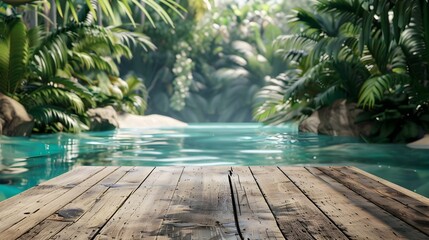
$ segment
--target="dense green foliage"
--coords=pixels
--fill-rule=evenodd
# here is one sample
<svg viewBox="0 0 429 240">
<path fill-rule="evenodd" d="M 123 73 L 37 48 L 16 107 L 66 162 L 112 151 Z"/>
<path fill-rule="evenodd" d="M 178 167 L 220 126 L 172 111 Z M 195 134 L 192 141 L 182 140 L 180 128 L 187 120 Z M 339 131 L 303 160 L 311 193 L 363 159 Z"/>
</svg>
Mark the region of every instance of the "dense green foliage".
<svg viewBox="0 0 429 240">
<path fill-rule="evenodd" d="M 32 116 L 35 122 L 34 132 L 55 132 L 59 131 L 76 132 L 88 129 L 86 112 L 88 108 L 112 105 L 119 111 L 125 111 L 143 115 L 146 108 L 146 95 L 143 84 L 135 77 L 130 75 L 126 81 L 120 78 L 117 64 L 122 57 L 131 58 L 133 49 L 154 49 L 155 47 L 145 35 L 118 27 L 97 25 L 95 8 L 100 5 L 101 1 L 91 1 L 83 2 L 77 1 L 76 6 L 64 5 L 73 12 L 78 6 L 80 11 L 69 17 L 64 16 L 61 20 L 61 26 L 47 32 L 38 26 L 28 30 L 25 22 L 19 14 L 14 13 L 10 14 L 10 10 L 18 10 L 2 3 L 4 13 L 0 17 L 0 91 L 15 98 L 21 102 Z M 163 20 L 171 24 L 171 20 L 163 9 L 158 9 L 152 3 L 151 7 L 160 14 Z M 58 5 L 59 11 L 64 6 Z M 143 1 L 148 4 L 154 1 Z"/>
<path fill-rule="evenodd" d="M 113 105 L 117 110 L 141 114 L 145 112 L 168 115 L 187 122 L 217 121 L 221 122 L 258 120 L 267 123 L 279 124 L 290 121 L 301 121 L 314 112 L 340 99 L 357 104 L 363 111 L 356 122 L 372 122 L 374 127 L 370 136 L 365 136 L 365 140 L 377 142 L 407 142 L 416 139 L 429 130 L 429 4 L 427 0 L 394 1 L 382 0 L 361 0 L 273 1 L 251 0 L 243 2 L 227 1 L 161 0 L 128 1 L 52 0 L 56 4 L 47 11 L 42 8 L 48 1 L 29 6 L 5 4 L 21 1 L 0 1 L 0 91 L 20 100 L 37 121 L 35 132 L 78 131 L 86 128 L 86 110 L 91 107 Z M 31 16 L 33 11 L 39 11 L 43 17 Z M 31 27 L 42 22 L 43 26 Z"/>
<path fill-rule="evenodd" d="M 149 92 L 148 113 L 157 113 L 172 116 L 187 122 L 198 122 L 217 121 L 221 122 L 236 121 L 252 121 L 252 109 L 255 102 L 256 93 L 265 83 L 266 77 L 275 76 L 287 69 L 288 64 L 275 54 L 276 50 L 271 43 L 279 34 L 285 33 L 280 22 L 286 19 L 285 14 L 278 3 L 271 1 L 250 1 L 245 5 L 241 6 L 233 1 L 225 1 L 220 4 L 200 5 L 195 6 L 195 1 L 180 1 L 189 11 L 184 22 L 180 24 L 173 30 L 160 23 L 156 29 L 146 27 L 143 31 L 157 44 L 158 50 L 134 59 L 130 62 L 124 63 L 121 68 L 124 73 L 132 71 L 139 75 L 144 80 Z M 198 17 L 205 11 L 203 19 Z"/>
<path fill-rule="evenodd" d="M 394 2 L 388 1 L 352 0 L 318 0 L 315 6 L 316 13 L 299 9 L 291 20 L 301 28 L 296 33 L 279 37 L 275 43 L 281 49 L 279 53 L 294 64 L 294 68 L 274 80 L 259 93 L 264 102 L 256 109 L 256 117 L 262 121 L 277 123 L 292 120 L 299 120 L 321 107 L 329 105 L 337 99 L 346 99 L 350 102 L 357 102 L 365 111 L 358 121 L 372 121 L 375 125 L 371 135 L 365 138 L 370 141 L 383 142 L 406 142 L 416 139 L 429 130 L 429 88 L 428 83 L 429 51 L 429 3 L 424 0 Z"/>
</svg>

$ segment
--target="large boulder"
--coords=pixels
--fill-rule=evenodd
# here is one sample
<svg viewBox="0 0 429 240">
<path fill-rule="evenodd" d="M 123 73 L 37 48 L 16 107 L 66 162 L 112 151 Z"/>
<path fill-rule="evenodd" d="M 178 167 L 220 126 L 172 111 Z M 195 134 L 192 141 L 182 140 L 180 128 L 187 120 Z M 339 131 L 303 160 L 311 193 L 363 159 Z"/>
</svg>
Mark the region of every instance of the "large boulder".
<svg viewBox="0 0 429 240">
<path fill-rule="evenodd" d="M 0 135 L 15 136 L 30 136 L 34 125 L 32 118 L 21 104 L 15 100 L 1 93 L 0 94 Z"/>
<path fill-rule="evenodd" d="M 349 103 L 345 100 L 336 100 L 331 106 L 322 108 L 315 112 L 308 118 L 301 123 L 299 127 L 300 131 L 306 132 L 310 132 L 328 135 L 337 136 L 368 136 L 370 132 L 371 128 L 371 124 L 367 123 L 359 124 L 355 124 L 356 117 L 363 111 L 357 107 L 356 103 Z"/>
<path fill-rule="evenodd" d="M 108 107 L 89 109 L 87 113 L 90 119 L 90 123 L 89 130 L 92 131 L 104 131 L 113 130 L 119 127 L 118 116 L 117 118 L 117 113 L 113 107 L 109 106 L 106 106 Z"/>
</svg>

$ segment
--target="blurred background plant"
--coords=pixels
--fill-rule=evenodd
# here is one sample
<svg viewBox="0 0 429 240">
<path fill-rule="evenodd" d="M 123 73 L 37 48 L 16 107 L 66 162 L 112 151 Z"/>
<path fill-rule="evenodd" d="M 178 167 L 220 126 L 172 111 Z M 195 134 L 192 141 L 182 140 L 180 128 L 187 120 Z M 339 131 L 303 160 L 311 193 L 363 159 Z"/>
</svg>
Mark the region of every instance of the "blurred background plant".
<svg viewBox="0 0 429 240">
<path fill-rule="evenodd" d="M 271 44 L 273 40 L 287 29 L 282 22 L 288 13 L 282 9 L 284 1 L 263 1 L 254 0 L 246 2 L 226 1 L 179 1 L 188 11 L 183 22 L 172 29 L 162 22 L 156 23 L 157 29 L 148 28 L 147 24 L 143 30 L 157 46 L 158 50 L 148 54 L 142 53 L 131 61 L 124 61 L 121 65 L 121 69 L 125 72 L 132 71 L 138 74 L 144 81 L 149 93 L 148 108 L 147 113 L 155 113 L 171 116 L 187 122 L 230 122 L 253 121 L 252 110 L 255 100 L 255 94 L 265 83 L 266 77 L 277 75 L 288 68 L 288 64 L 275 54 L 276 48 Z M 183 83 L 178 91 L 178 83 L 181 78 Z M 179 68 L 183 77 L 176 76 Z M 173 15 L 173 22 L 179 21 L 174 19 L 178 15 Z"/>
</svg>

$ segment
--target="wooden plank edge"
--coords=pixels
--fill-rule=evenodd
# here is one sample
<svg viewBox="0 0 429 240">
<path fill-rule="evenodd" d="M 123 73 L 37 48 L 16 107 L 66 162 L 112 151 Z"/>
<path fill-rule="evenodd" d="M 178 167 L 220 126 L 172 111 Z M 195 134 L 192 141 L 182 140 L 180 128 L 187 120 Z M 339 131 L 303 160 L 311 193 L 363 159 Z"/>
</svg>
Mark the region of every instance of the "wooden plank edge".
<svg viewBox="0 0 429 240">
<path fill-rule="evenodd" d="M 427 198 L 417 193 L 403 187 L 391 182 L 374 175 L 358 168 L 353 166 L 347 166 L 345 167 L 349 169 L 363 175 L 372 179 L 395 190 L 400 192 L 410 197 L 420 201 L 425 204 L 429 205 L 429 198 Z"/>
<path fill-rule="evenodd" d="M 406 200 L 415 202 L 418 204 L 424 204 L 412 198 L 386 186 L 372 179 L 362 175 L 358 175 L 350 169 L 342 167 L 338 168 L 333 166 L 329 168 L 317 168 L 322 172 L 351 190 L 357 194 L 378 206 L 394 216 L 425 234 L 429 236 L 429 227 L 426 222 L 428 221 L 429 217 L 426 212 L 413 207 L 415 205 L 411 203 L 407 204 L 407 202 L 398 200 L 394 195 L 390 195 L 381 190 L 380 191 L 376 188 L 372 188 L 360 181 L 361 180 L 371 181 L 375 184 L 378 184 L 377 188 L 385 188 L 389 191 L 394 191 L 399 195 L 403 195 L 402 200 L 406 199 Z M 354 179 L 354 176 L 349 175 L 354 175 L 358 176 L 358 180 Z"/>
<path fill-rule="evenodd" d="M 0 208 L 4 206 L 5 205 L 12 204 L 9 202 L 14 202 L 18 199 L 22 197 L 27 197 L 28 193 L 29 193 L 35 189 L 36 187 L 48 185 L 52 182 L 54 182 L 59 179 L 61 179 L 69 175 L 75 174 L 79 172 L 81 170 L 89 167 L 83 166 L 79 166 L 77 167 L 72 169 L 53 178 L 46 181 L 40 183 L 28 189 L 23 191 L 18 194 L 11 197 L 3 200 L 4 201 L 0 201 Z M 99 168 L 97 172 L 95 174 L 101 171 L 105 168 L 107 168 L 104 166 L 95 166 L 90 168 Z"/>
<path fill-rule="evenodd" d="M 409 209 L 410 213 L 414 211 L 414 214 L 421 215 L 421 214 L 425 216 L 425 218 L 429 218 L 429 205 L 422 202 L 405 194 L 401 191 L 396 190 L 390 187 L 385 185 L 374 179 L 361 174 L 349 168 L 343 167 L 333 167 L 328 169 L 326 168 L 318 168 L 327 174 L 333 176 L 337 181 L 342 182 L 350 188 L 362 192 L 362 196 L 367 191 L 375 193 L 378 196 L 375 196 L 384 198 L 378 201 L 383 207 L 387 202 L 391 201 L 391 204 L 398 204 L 402 205 L 405 209 Z M 374 196 L 371 194 L 366 198 L 371 198 Z"/>
<path fill-rule="evenodd" d="M 335 167 L 327 167 L 323 168 L 315 167 L 305 167 L 310 174 L 317 176 L 323 181 L 329 184 L 333 190 L 341 194 L 337 197 L 348 199 L 351 208 L 354 208 L 357 214 L 351 216 L 360 218 L 366 221 L 355 233 L 352 237 L 352 239 L 376 239 L 374 238 L 383 239 L 427 239 L 427 234 L 418 229 L 414 226 L 409 224 L 383 208 L 378 204 L 368 199 L 331 176 L 326 174 L 326 169 L 332 169 Z M 367 231 L 372 228 L 371 235 L 365 237 L 361 235 Z M 354 223 L 349 226 L 356 226 Z"/>
<path fill-rule="evenodd" d="M 100 171 L 86 179 L 79 184 L 74 187 L 64 194 L 48 204 L 42 206 L 35 212 L 25 216 L 25 218 L 15 223 L 10 227 L 4 231 L 0 233 L 0 239 L 15 239 L 20 237 L 54 213 L 59 209 L 65 206 L 72 201 L 81 195 L 91 187 L 99 182 L 107 176 L 118 169 L 119 167 L 108 166 L 104 168 Z M 34 222 L 31 224 L 29 223 Z"/>
</svg>

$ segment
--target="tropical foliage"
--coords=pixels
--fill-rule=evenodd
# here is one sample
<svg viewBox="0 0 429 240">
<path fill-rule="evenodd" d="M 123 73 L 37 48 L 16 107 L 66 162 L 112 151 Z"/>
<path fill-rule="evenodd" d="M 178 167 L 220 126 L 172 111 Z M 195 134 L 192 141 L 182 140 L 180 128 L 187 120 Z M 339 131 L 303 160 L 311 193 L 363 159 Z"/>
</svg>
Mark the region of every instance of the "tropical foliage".
<svg viewBox="0 0 429 240">
<path fill-rule="evenodd" d="M 319 0 L 315 6 L 318 11 L 314 13 L 299 9 L 291 20 L 300 27 L 300 31 L 294 34 L 281 36 L 276 40 L 282 57 L 293 62 L 295 68 L 273 80 L 258 95 L 265 101 L 255 111 L 257 118 L 262 121 L 279 123 L 285 121 L 301 119 L 315 110 L 328 105 L 338 99 L 346 99 L 351 102 L 357 102 L 365 112 L 358 121 L 374 121 L 373 133 L 367 137 L 367 141 L 388 142 L 406 142 L 417 138 L 428 129 L 428 107 L 429 93 L 427 72 L 429 60 L 428 55 L 429 6 L 428 1 L 403 1 L 396 3 L 389 1 L 352 0 Z"/>
<path fill-rule="evenodd" d="M 118 27 L 104 27 L 96 24 L 93 9 L 97 6 L 96 1 L 87 2 L 74 17 L 79 16 L 72 21 L 65 19 L 63 26 L 47 32 L 38 27 L 28 30 L 25 23 L 20 15 L 12 14 L 1 15 L 0 22 L 0 91 L 19 100 L 33 117 L 35 122 L 34 132 L 52 132 L 61 131 L 76 132 L 87 129 L 86 110 L 91 107 L 109 105 L 115 106 L 117 110 L 143 114 L 146 107 L 146 94 L 141 82 L 136 78 L 131 76 L 125 81 L 121 79 L 117 64 L 122 57 L 132 58 L 132 50 L 141 48 L 146 50 L 156 48 L 144 34 L 129 31 Z M 162 11 L 155 8 L 156 12 Z M 161 19 L 165 20 L 166 15 Z"/>
<path fill-rule="evenodd" d="M 57 24 L 57 17 L 64 25 L 72 21 L 77 22 L 81 21 L 82 14 L 86 15 L 89 11 L 91 20 L 97 21 L 101 26 L 104 20 L 115 26 L 123 24 L 123 16 L 125 16 L 127 21 L 131 22 L 136 27 L 136 19 L 133 15 L 133 9 L 138 9 L 142 17 L 149 20 L 152 25 L 154 24 L 153 16 L 149 13 L 148 9 L 150 9 L 164 21 L 173 26 L 173 22 L 167 11 L 161 6 L 165 6 L 172 10 L 177 14 L 181 15 L 184 9 L 173 0 L 162 0 L 158 1 L 150 0 L 118 0 L 114 1 L 104 0 L 68 0 L 64 1 L 56 0 L 2 0 L 0 3 L 0 9 L 6 12 L 17 11 L 17 7 L 30 11 L 41 11 L 45 24 L 53 24 L 55 28 Z M 34 18 L 38 18 L 37 13 Z"/>
<path fill-rule="evenodd" d="M 189 122 L 197 122 L 218 121 L 222 122 L 235 121 L 252 121 L 252 108 L 255 103 L 255 94 L 263 86 L 265 77 L 276 75 L 288 68 L 287 64 L 275 55 L 275 50 L 271 43 L 274 38 L 283 32 L 278 22 L 283 19 L 285 15 L 279 5 L 273 1 L 250 1 L 245 5 L 240 5 L 231 0 L 217 4 L 195 5 L 196 1 L 181 1 L 180 4 L 187 7 L 189 11 L 185 23 L 179 25 L 173 30 L 165 28 L 149 29 L 143 30 L 158 46 L 158 51 L 142 56 L 141 61 L 130 61 L 135 65 L 131 69 L 142 77 L 148 87 L 149 97 L 148 113 L 155 113 L 167 115 Z M 208 9 L 212 9 L 204 14 L 205 18 L 199 18 L 199 13 Z M 121 67 L 127 72 L 127 67 L 131 65 L 127 63 Z"/>
<path fill-rule="evenodd" d="M 290 121 L 301 121 L 314 112 L 340 99 L 355 103 L 363 110 L 356 122 L 372 122 L 374 127 L 370 136 L 365 136 L 366 141 L 385 142 L 408 142 L 429 131 L 429 4 L 427 0 L 394 1 L 384 0 L 361 0 L 273 1 L 251 0 L 244 2 L 229 1 L 160 0 L 142 0 L 94 1 L 90 0 L 42 1 L 9 0 L 0 2 L 0 91 L 20 100 L 37 121 L 35 131 L 78 131 L 86 128 L 86 111 L 89 107 L 112 105 L 118 110 L 141 114 L 145 112 L 168 115 L 189 122 L 221 121 L 259 121 L 278 124 Z M 33 5 L 18 5 L 24 1 Z"/>
</svg>

